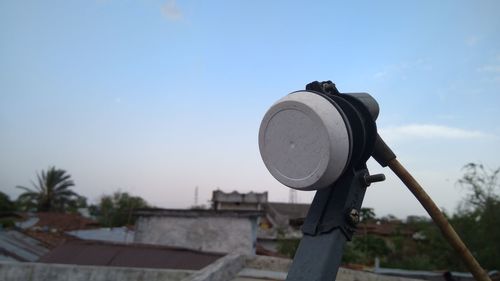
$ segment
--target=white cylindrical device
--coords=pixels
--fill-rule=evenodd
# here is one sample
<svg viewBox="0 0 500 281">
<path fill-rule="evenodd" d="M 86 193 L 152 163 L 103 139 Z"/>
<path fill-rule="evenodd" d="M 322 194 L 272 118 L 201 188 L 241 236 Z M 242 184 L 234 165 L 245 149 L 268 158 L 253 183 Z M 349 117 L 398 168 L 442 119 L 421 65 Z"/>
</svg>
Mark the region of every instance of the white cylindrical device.
<svg viewBox="0 0 500 281">
<path fill-rule="evenodd" d="M 269 172 L 280 182 L 288 187 L 300 190 L 315 190 L 327 187 L 333 183 L 341 176 L 349 161 L 352 144 L 350 138 L 350 128 L 342 111 L 334 102 L 316 93 L 307 91 L 299 91 L 290 94 L 276 102 L 266 113 L 261 124 L 259 134 L 259 145 L 261 156 Z"/>
</svg>

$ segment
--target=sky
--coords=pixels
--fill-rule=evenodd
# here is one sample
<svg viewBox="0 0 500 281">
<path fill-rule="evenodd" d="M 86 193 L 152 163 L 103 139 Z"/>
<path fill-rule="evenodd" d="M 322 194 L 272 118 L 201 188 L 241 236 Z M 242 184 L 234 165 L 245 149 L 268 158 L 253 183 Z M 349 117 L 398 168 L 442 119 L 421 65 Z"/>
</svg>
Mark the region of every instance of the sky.
<svg viewBox="0 0 500 281">
<path fill-rule="evenodd" d="M 274 179 L 265 168 L 258 149 L 258 130 L 264 113 L 275 101 L 315 80 L 333 80 L 341 92 L 369 92 L 380 104 L 379 132 L 407 168 L 421 183 L 438 205 L 451 213 L 468 191 L 457 185 L 465 164 L 476 161 L 494 169 L 500 166 L 500 22 L 498 1 L 220 1 L 149 0 L 43 1 L 0 1 L 0 189 L 15 199 L 22 191 L 15 186 L 30 186 L 37 174 L 51 166 L 67 170 L 75 182 L 74 190 L 94 203 L 103 195 L 119 190 L 141 196 L 156 207 L 185 208 L 195 204 L 195 188 L 199 189 L 198 204 L 207 204 L 213 190 L 268 192 L 270 201 L 289 201 L 289 189 Z M 385 173 L 387 181 L 369 186 L 363 205 L 374 208 L 378 216 L 390 214 L 403 218 L 409 215 L 425 215 L 425 211 L 390 170 L 370 159 L 368 166 L 372 173 Z M 298 202 L 309 203 L 315 192 L 298 192 Z"/>
</svg>

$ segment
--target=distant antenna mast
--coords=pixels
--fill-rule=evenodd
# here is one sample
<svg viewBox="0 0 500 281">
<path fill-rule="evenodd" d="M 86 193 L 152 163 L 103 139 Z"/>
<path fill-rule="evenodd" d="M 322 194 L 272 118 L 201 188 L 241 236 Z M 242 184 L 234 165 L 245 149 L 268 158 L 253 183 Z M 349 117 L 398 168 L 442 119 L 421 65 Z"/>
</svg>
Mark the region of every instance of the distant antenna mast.
<svg viewBox="0 0 500 281">
<path fill-rule="evenodd" d="M 195 188 L 194 201 L 194 205 L 197 206 L 198 204 L 198 198 L 199 188 L 197 185 Z"/>
<path fill-rule="evenodd" d="M 290 189 L 289 192 L 289 203 L 294 204 L 298 203 L 297 202 L 297 190 L 293 189 Z"/>
</svg>

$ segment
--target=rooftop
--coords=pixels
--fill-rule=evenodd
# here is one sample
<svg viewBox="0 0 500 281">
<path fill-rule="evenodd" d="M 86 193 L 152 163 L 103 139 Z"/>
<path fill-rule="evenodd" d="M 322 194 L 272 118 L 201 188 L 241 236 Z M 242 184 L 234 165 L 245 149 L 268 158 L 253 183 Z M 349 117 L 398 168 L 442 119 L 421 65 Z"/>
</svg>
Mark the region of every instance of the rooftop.
<svg viewBox="0 0 500 281">
<path fill-rule="evenodd" d="M 397 234 L 411 236 L 415 231 L 408 226 L 408 225 L 401 222 L 396 221 L 392 222 L 382 222 L 371 221 L 364 223 L 360 223 L 357 227 L 356 234 L 362 234 L 364 233 L 377 235 L 382 236 L 389 236 Z"/>
<path fill-rule="evenodd" d="M 62 213 L 50 212 L 39 212 L 34 215 L 38 218 L 38 222 L 32 227 L 37 228 L 44 228 L 53 229 L 59 231 L 68 231 L 95 228 L 99 227 L 99 223 L 93 220 L 84 217 L 79 214 Z"/>
<path fill-rule="evenodd" d="M 47 263 L 105 266 L 131 267 L 169 269 L 198 270 L 212 263 L 223 256 L 223 254 L 196 251 L 180 248 L 139 244 L 129 244 L 111 243 L 98 241 L 80 240 L 71 240 L 59 246 L 41 258 L 39 262 Z"/>
<path fill-rule="evenodd" d="M 14 230 L 0 230 L 0 260 L 16 261 L 20 261 L 29 262 L 37 261 L 40 257 L 49 252 L 49 250 L 45 244 L 40 241 L 33 238 L 18 231 Z"/>
<path fill-rule="evenodd" d="M 182 217 L 196 217 L 194 218 L 203 217 L 258 217 L 263 215 L 263 212 L 259 211 L 230 210 L 224 210 L 202 209 L 191 210 L 181 209 L 172 209 L 150 208 L 145 209 L 140 209 L 134 212 L 135 215 L 140 216 L 159 216 Z"/>
<path fill-rule="evenodd" d="M 233 203 L 266 203 L 268 199 L 268 192 L 257 193 L 253 192 L 245 193 L 240 193 L 236 191 L 231 192 L 227 193 L 220 190 L 214 190 L 212 196 L 212 201 L 216 202 Z"/>
<path fill-rule="evenodd" d="M 135 231 L 131 230 L 126 227 L 116 227 L 114 228 L 103 228 L 91 229 L 77 230 L 66 232 L 66 234 L 76 237 L 83 240 L 93 240 L 115 242 L 132 243 L 134 240 Z"/>
<path fill-rule="evenodd" d="M 95 221 L 84 217 L 79 214 L 62 213 L 52 212 L 41 212 L 37 213 L 23 213 L 21 217 L 25 219 L 17 222 L 16 223 L 16 227 L 22 229 L 24 233 L 36 239 L 41 241 L 50 248 L 57 246 L 69 239 L 75 239 L 70 236 L 66 235 L 65 232 L 69 231 L 89 229 L 94 229 L 99 227 L 99 224 Z"/>
</svg>

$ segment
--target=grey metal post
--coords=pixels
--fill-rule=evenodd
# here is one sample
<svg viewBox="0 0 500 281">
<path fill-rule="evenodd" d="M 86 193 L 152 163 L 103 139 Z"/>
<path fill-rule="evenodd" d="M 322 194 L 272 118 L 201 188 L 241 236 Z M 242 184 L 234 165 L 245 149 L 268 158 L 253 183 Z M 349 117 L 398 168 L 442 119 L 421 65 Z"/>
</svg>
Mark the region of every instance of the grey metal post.
<svg viewBox="0 0 500 281">
<path fill-rule="evenodd" d="M 335 280 L 338 269 L 341 263 L 343 250 L 347 240 L 345 236 L 339 228 L 329 233 L 315 236 L 305 235 L 301 241 L 298 250 L 288 274 L 287 281 L 311 280 L 311 281 L 320 280 Z"/>
<path fill-rule="evenodd" d="M 352 238 L 356 225 L 359 221 L 359 212 L 365 194 L 366 188 L 374 177 L 369 175 L 365 166 L 358 169 L 351 169 L 345 172 L 343 176 L 329 188 L 317 192 L 309 211 L 302 229 L 304 234 L 298 248 L 286 280 L 291 281 L 307 280 L 312 281 L 328 281 L 335 280 L 342 258 L 346 242 Z"/>
</svg>

